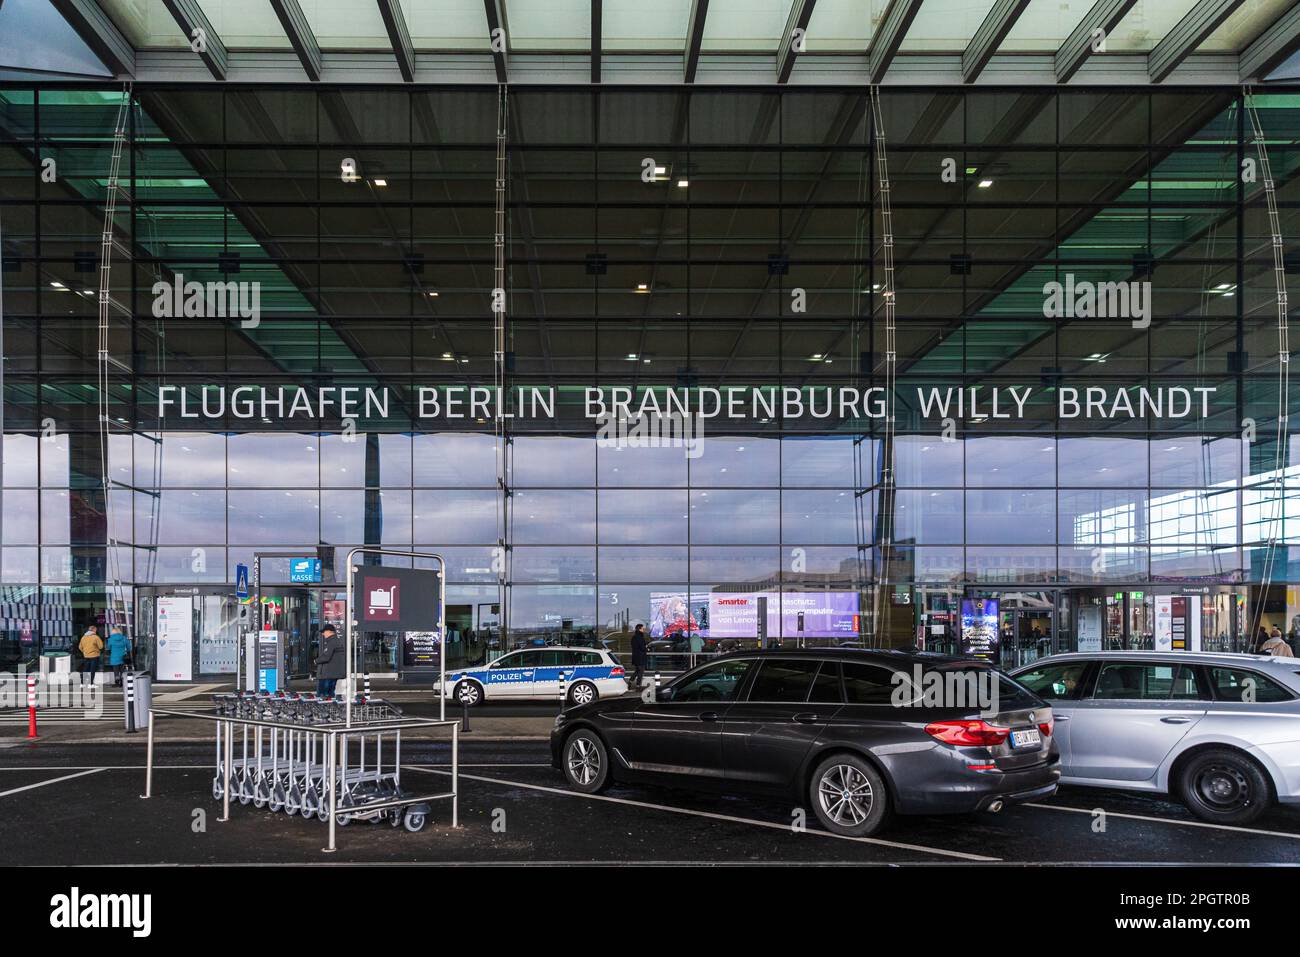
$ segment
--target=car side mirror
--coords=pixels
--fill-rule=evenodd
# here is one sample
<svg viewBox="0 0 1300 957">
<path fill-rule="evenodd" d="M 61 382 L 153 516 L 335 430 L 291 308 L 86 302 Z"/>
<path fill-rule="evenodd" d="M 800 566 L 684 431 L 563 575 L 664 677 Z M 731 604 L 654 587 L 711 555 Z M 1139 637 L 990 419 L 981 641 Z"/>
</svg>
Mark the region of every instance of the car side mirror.
<svg viewBox="0 0 1300 957">
<path fill-rule="evenodd" d="M 674 688 L 668 687 L 662 687 L 658 689 L 657 688 L 655 697 L 657 702 L 664 702 L 672 700 Z"/>
</svg>

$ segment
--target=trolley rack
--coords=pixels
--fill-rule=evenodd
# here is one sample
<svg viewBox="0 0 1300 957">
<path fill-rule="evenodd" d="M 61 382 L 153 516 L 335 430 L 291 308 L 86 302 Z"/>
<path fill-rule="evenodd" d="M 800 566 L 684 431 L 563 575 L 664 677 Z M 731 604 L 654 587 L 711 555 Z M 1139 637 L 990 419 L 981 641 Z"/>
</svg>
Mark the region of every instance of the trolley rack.
<svg viewBox="0 0 1300 957">
<path fill-rule="evenodd" d="M 352 725 L 334 717 L 333 705 L 343 706 L 343 701 L 308 700 L 308 696 L 253 696 L 251 705 L 220 702 L 212 713 L 150 708 L 144 799 L 152 796 L 155 715 L 212 721 L 216 728 L 216 773 L 213 780 L 213 797 L 222 801 L 221 823 L 229 820 L 231 797 L 242 803 L 317 819 L 330 825 L 327 852 L 336 851 L 336 828 L 356 819 L 404 824 L 410 832 L 423 829 L 430 801 L 451 800 L 453 827 L 458 827 L 459 757 L 459 721 L 400 717 L 400 709 L 379 699 L 364 699 L 352 708 Z M 401 732 L 426 727 L 445 727 L 451 730 L 451 790 L 434 794 L 410 795 L 401 789 Z M 349 743 L 359 742 L 359 761 L 352 764 Z M 235 758 L 236 726 L 239 730 L 239 758 Z M 221 697 L 249 699 L 246 694 Z"/>
</svg>

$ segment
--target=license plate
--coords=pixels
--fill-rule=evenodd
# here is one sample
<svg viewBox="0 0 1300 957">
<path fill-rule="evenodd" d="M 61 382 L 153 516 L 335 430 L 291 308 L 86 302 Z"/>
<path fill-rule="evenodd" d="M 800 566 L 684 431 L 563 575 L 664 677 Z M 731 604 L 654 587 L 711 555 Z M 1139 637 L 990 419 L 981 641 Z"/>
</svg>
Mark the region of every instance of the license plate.
<svg viewBox="0 0 1300 957">
<path fill-rule="evenodd" d="M 1041 742 L 1040 732 L 1036 729 L 1013 731 L 1011 734 L 1011 744 L 1013 749 L 1039 746 Z"/>
</svg>

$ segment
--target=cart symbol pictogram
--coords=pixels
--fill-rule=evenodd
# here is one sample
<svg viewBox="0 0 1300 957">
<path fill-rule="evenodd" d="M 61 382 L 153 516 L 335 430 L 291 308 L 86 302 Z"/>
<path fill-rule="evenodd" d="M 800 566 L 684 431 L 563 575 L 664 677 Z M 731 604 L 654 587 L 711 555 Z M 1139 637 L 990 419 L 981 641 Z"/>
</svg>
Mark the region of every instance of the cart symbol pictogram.
<svg viewBox="0 0 1300 957">
<path fill-rule="evenodd" d="M 394 615 L 395 597 L 398 585 L 394 584 L 386 590 L 382 587 L 370 589 L 367 604 L 367 616 L 373 616 L 380 612 L 390 616 Z"/>
</svg>

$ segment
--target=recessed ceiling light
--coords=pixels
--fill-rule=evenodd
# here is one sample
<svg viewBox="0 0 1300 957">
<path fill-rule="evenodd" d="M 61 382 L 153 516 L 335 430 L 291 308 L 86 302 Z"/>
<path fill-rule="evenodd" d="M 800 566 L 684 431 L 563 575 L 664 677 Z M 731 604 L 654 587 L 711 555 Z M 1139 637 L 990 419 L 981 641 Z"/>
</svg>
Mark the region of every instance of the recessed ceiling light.
<svg viewBox="0 0 1300 957">
<path fill-rule="evenodd" d="M 637 353 L 628 353 L 625 357 L 629 360 L 635 360 L 639 357 Z"/>
<path fill-rule="evenodd" d="M 61 282 L 57 281 L 51 281 L 50 286 L 57 289 L 66 289 L 65 285 Z"/>
<path fill-rule="evenodd" d="M 641 293 L 647 293 L 649 288 L 647 283 L 638 283 L 636 287 L 636 292 Z"/>
<path fill-rule="evenodd" d="M 657 165 L 654 168 L 654 173 L 656 177 L 661 177 L 667 174 L 667 166 Z"/>
<path fill-rule="evenodd" d="M 676 184 L 678 188 L 685 188 L 689 187 L 689 180 L 685 178 L 679 178 Z"/>
<path fill-rule="evenodd" d="M 439 292 L 435 290 L 428 291 L 428 296 L 432 298 L 436 298 L 439 296 Z"/>
<path fill-rule="evenodd" d="M 387 187 L 388 183 L 385 178 L 377 178 L 372 181 L 372 184 L 376 187 Z"/>
<path fill-rule="evenodd" d="M 993 184 L 993 179 L 983 179 L 978 182 L 978 187 L 983 189 L 990 188 Z"/>
</svg>

